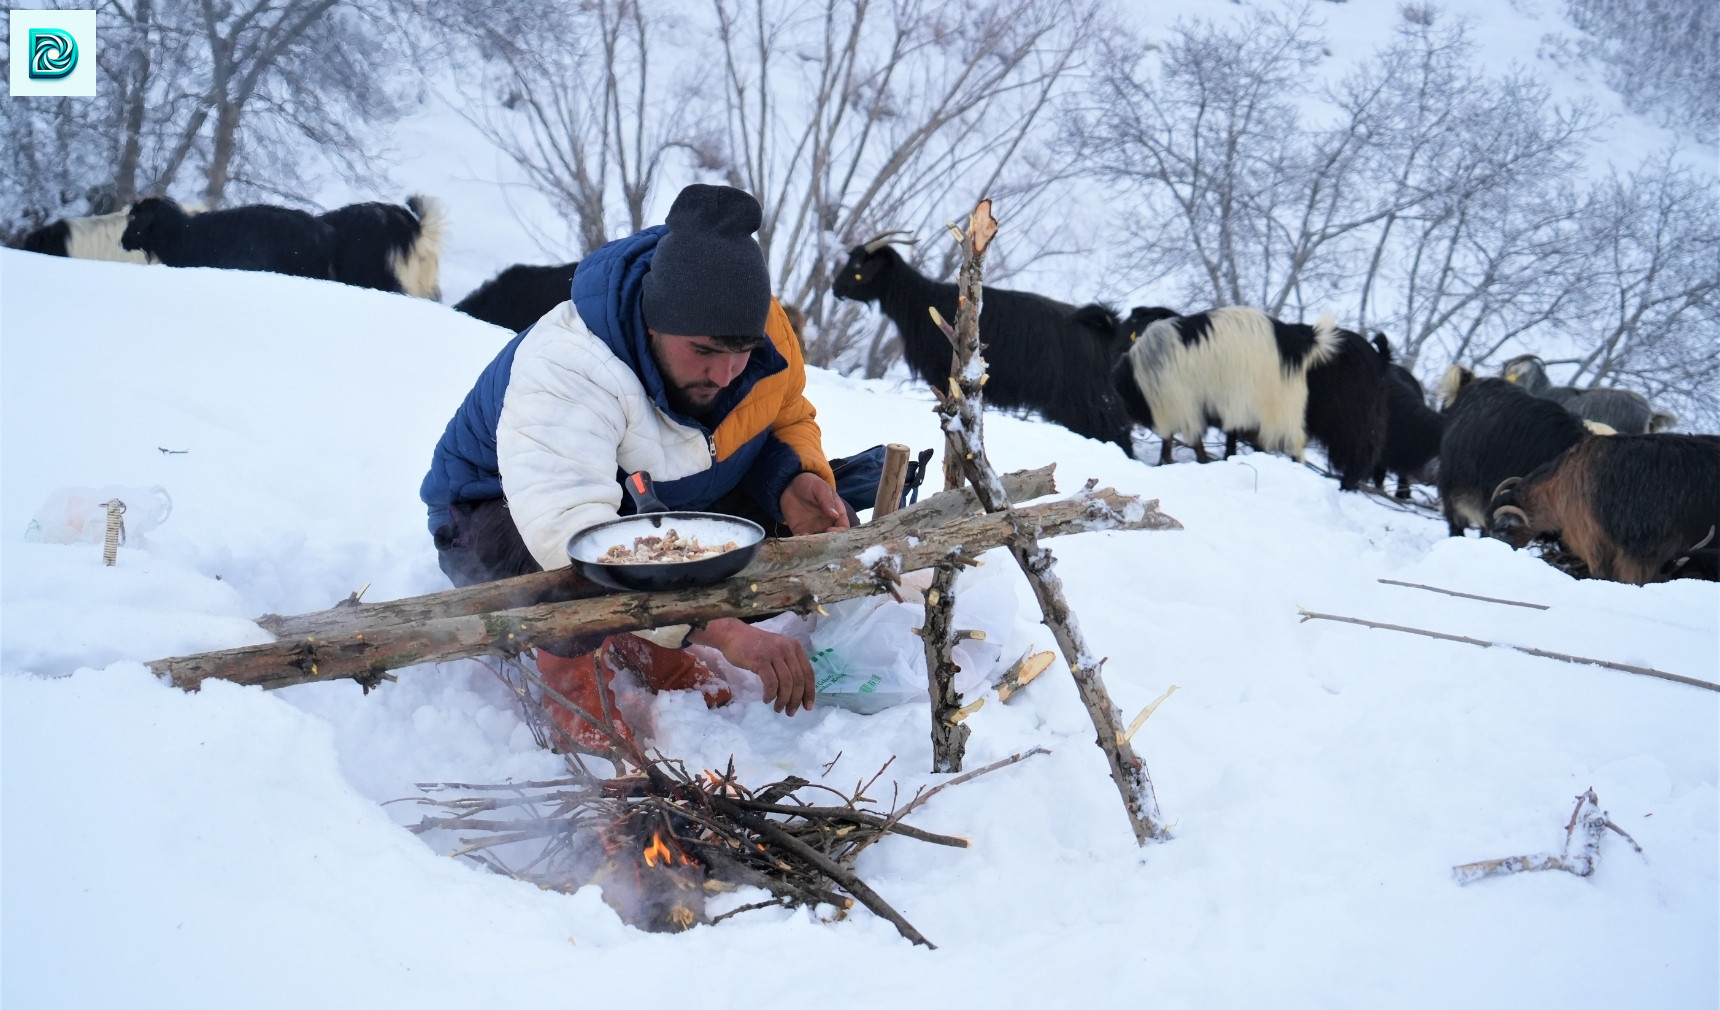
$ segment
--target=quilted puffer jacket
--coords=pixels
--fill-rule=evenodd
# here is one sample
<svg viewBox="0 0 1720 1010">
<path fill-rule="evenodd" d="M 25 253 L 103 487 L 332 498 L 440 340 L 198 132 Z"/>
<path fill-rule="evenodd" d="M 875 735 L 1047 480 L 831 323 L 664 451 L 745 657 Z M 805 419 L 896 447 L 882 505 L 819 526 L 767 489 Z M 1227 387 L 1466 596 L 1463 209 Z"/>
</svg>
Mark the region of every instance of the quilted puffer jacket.
<svg viewBox="0 0 1720 1010">
<path fill-rule="evenodd" d="M 663 379 L 648 351 L 648 336 L 639 307 L 639 288 L 663 228 L 656 227 L 607 245 L 585 258 L 575 276 L 572 296 L 507 345 L 485 371 L 445 429 L 420 490 L 433 532 L 446 522 L 451 504 L 505 496 L 527 547 L 546 570 L 566 566 L 565 544 L 575 532 L 617 515 L 622 500 L 621 474 L 649 470 L 665 503 L 675 509 L 704 509 L 739 486 L 771 515 L 780 517 L 779 499 L 787 484 L 801 472 L 814 472 L 834 485 L 813 408 L 804 396 L 805 366 L 787 317 L 773 300 L 767 324 L 770 343 L 754 351 L 743 373 L 720 394 L 709 417 L 701 420 L 676 413 L 669 404 Z"/>
</svg>

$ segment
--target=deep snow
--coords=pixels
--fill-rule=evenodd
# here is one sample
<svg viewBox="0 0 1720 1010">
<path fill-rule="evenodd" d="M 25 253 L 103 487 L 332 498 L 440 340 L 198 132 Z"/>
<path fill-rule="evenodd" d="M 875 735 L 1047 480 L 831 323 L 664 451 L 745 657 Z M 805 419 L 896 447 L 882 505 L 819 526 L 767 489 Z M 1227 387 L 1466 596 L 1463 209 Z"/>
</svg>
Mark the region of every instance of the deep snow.
<svg viewBox="0 0 1720 1010">
<path fill-rule="evenodd" d="M 942 794 L 914 819 L 929 829 L 973 836 L 965 852 L 894 839 L 867 851 L 860 872 L 942 949 L 924 952 L 863 911 L 827 925 L 805 912 L 758 912 L 675 937 L 625 928 L 590 888 L 572 897 L 539 891 L 444 857 L 398 825 L 418 819 L 413 782 L 546 777 L 559 761 L 536 749 L 500 686 L 474 662 L 415 669 L 367 696 L 346 681 L 268 693 L 216 683 L 191 696 L 154 682 L 141 660 L 268 639 L 250 617 L 323 608 L 368 581 L 371 600 L 442 589 L 415 491 L 436 436 L 506 334 L 424 301 L 278 276 L 62 260 L 0 251 L 0 995 L 15 1007 L 603 1004 L 696 1000 L 702 1005 L 1070 1005 L 1119 1000 L 1157 1006 L 1706 1006 L 1720 994 L 1716 695 L 1689 687 L 1511 653 L 1296 618 L 1297 605 L 1717 678 L 1717 586 L 1689 581 L 1641 588 L 1573 580 L 1495 541 L 1445 539 L 1441 523 L 1390 509 L 1276 456 L 1155 468 L 1031 419 L 988 417 L 988 444 L 1000 468 L 1056 463 L 1065 492 L 1089 478 L 1159 499 L 1185 532 L 1084 534 L 1052 543 L 1079 615 L 1126 715 L 1180 684 L 1137 737 L 1176 839 L 1136 849 L 1084 714 L 1060 662 L 1011 706 L 988 704 L 971 719 L 970 767 L 1039 743 L 1054 752 Z M 911 705 L 868 717 L 824 707 L 788 720 L 755 701 L 708 713 L 692 696 L 667 695 L 655 702 L 659 744 L 697 767 L 735 760 L 747 782 L 831 771 L 846 786 L 897 755 L 889 776 L 906 791 L 931 780 L 925 709 Z M 177 503 L 172 518 L 102 568 L 99 546 L 24 543 L 31 513 L 58 485 L 163 484 Z M 833 454 L 886 440 L 938 444 L 928 395 L 814 371 L 808 384 Z M 1458 887 L 1453 863 L 1557 848 L 1576 793 L 1590 786 L 1646 853 L 1608 839 L 1598 875 L 1532 874 Z M 1540 613 L 1378 584 L 1381 576 L 1549 605 Z"/>
</svg>

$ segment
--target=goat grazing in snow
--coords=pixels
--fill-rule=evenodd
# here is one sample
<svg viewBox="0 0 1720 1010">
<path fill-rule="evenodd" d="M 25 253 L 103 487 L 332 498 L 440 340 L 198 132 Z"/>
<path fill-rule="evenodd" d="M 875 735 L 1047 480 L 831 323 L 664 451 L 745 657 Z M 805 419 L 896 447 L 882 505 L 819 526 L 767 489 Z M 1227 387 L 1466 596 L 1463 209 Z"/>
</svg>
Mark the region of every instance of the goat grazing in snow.
<svg viewBox="0 0 1720 1010">
<path fill-rule="evenodd" d="M 570 263 L 550 266 L 516 265 L 509 267 L 470 293 L 453 307 L 458 311 L 517 333 L 532 325 L 556 306 L 570 298 L 572 281 L 578 261 Z"/>
<path fill-rule="evenodd" d="M 334 280 L 351 285 L 440 300 L 439 259 L 446 221 L 439 200 L 416 195 L 409 197 L 405 206 L 378 202 L 355 203 L 320 215 L 320 220 L 332 228 L 331 269 Z"/>
<path fill-rule="evenodd" d="M 1543 361 L 1536 355 L 1521 355 L 1505 363 L 1500 376 L 1533 395 L 1553 400 L 1578 417 L 1603 424 L 1622 434 L 1644 434 L 1656 432 L 1677 425 L 1676 415 L 1655 411 L 1641 394 L 1621 388 L 1598 388 L 1582 389 L 1570 386 L 1552 386 Z"/>
<path fill-rule="evenodd" d="M 1123 407 L 1111 390 L 1107 379 L 1117 321 L 1114 312 L 1101 305 L 1074 306 L 1032 293 L 987 287 L 978 327 L 989 371 L 985 394 L 991 406 L 1037 410 L 1044 418 L 1087 437 L 1116 443 L 1132 453 L 1131 423 Z M 912 374 L 946 393 L 953 354 L 951 342 L 931 319 L 927 309 L 936 308 L 946 321 L 954 322 L 957 307 L 956 284 L 935 282 L 922 275 L 891 246 L 894 231 L 854 247 L 834 278 L 831 292 L 840 299 L 877 303 L 901 334 L 904 358 Z"/>
<path fill-rule="evenodd" d="M 120 241 L 124 249 L 148 253 L 170 267 L 213 267 L 271 272 L 332 280 L 331 254 L 335 239 L 333 227 L 304 211 L 265 205 L 243 206 L 191 215 L 170 198 L 152 197 L 138 202 L 130 209 L 128 223 Z"/>
<path fill-rule="evenodd" d="M 1408 369 L 1395 363 L 1389 342 L 1383 333 L 1375 335 L 1373 343 L 1385 365 L 1384 388 L 1387 424 L 1385 444 L 1373 477 L 1374 485 L 1383 487 L 1388 471 L 1397 475 L 1396 498 L 1408 499 L 1411 482 L 1431 484 L 1439 450 L 1443 427 L 1443 417 L 1427 405 L 1423 386 Z"/>
<path fill-rule="evenodd" d="M 1439 457 L 1438 492 L 1451 536 L 1462 536 L 1470 525 L 1486 531 L 1489 527 L 1487 510 L 1495 489 L 1508 478 L 1523 476 L 1581 441 L 1589 433 L 1581 420 L 1550 400 L 1534 397 L 1511 383 L 1497 378 L 1476 378 L 1470 370 L 1453 364 L 1441 381 L 1440 398 L 1445 414 Z"/>
<path fill-rule="evenodd" d="M 1639 585 L 1669 577 L 1668 565 L 1712 543 L 1720 520 L 1720 437 L 1665 434 L 1589 436 L 1557 458 L 1541 465 L 1523 477 L 1506 479 L 1496 490 L 1489 505 L 1490 534 L 1520 549 L 1536 537 L 1556 536 L 1585 562 L 1594 577 Z"/>
<path fill-rule="evenodd" d="M 1306 370 L 1307 394 L 1304 422 L 1308 438 L 1324 446 L 1329 467 L 1339 477 L 1341 490 L 1356 490 L 1374 476 L 1382 458 L 1388 434 L 1388 412 L 1385 389 L 1386 360 L 1359 334 L 1340 328 L 1338 350 L 1330 358 Z"/>
<path fill-rule="evenodd" d="M 22 250 L 55 256 L 148 264 L 156 261 L 145 252 L 124 250 L 120 241 L 127 225 L 128 216 L 126 210 L 111 214 L 61 219 L 33 230 L 24 236 L 19 245 Z"/>
<path fill-rule="evenodd" d="M 1309 401 L 1308 370 L 1335 357 L 1342 342 L 1333 317 L 1324 315 L 1313 325 L 1281 323 L 1250 307 L 1227 307 L 1187 316 L 1160 318 L 1139 330 L 1112 368 L 1112 381 L 1132 419 L 1152 429 L 1162 439 L 1161 463 L 1169 462 L 1173 434 L 1195 446 L 1198 460 L 1208 461 L 1201 439 L 1207 427 L 1215 424 L 1228 432 L 1251 431 L 1251 440 L 1264 450 L 1285 452 L 1300 461 L 1308 438 L 1305 417 Z"/>
</svg>

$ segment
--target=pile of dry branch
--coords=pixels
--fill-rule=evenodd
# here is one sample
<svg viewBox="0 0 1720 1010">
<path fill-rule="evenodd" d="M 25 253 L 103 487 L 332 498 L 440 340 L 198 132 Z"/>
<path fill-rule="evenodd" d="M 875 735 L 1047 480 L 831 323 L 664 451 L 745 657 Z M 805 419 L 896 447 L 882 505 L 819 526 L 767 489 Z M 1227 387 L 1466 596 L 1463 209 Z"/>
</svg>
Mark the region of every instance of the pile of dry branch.
<svg viewBox="0 0 1720 1010">
<path fill-rule="evenodd" d="M 423 784 L 421 802 L 437 809 L 412 828 L 416 833 L 455 832 L 458 846 L 452 854 L 473 859 L 499 873 L 565 893 L 596 883 L 606 901 L 627 923 L 653 931 L 680 931 L 745 911 L 771 907 L 830 906 L 839 917 L 858 901 L 919 945 L 934 946 L 852 870 L 857 855 L 888 834 L 964 849 L 968 839 L 927 832 L 902 821 L 941 790 L 1046 751 L 1036 748 L 957 777 L 880 811 L 869 795 L 890 763 L 849 792 L 794 776 L 753 790 L 739 783 L 732 764 L 724 771 L 689 772 L 681 762 L 631 751 L 636 768 L 616 777 L 600 777 L 570 755 L 569 778 L 503 785 Z M 706 912 L 707 897 L 743 885 L 761 888 L 772 896 L 713 917 Z M 564 703 L 551 692 L 550 704 Z"/>
</svg>

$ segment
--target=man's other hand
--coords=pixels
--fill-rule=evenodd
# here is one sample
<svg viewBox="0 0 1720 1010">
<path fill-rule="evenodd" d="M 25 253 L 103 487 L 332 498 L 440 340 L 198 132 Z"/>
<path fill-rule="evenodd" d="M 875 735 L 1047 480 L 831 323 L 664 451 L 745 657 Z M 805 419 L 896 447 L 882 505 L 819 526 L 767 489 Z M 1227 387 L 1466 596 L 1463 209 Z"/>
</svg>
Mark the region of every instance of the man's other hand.
<svg viewBox="0 0 1720 1010">
<path fill-rule="evenodd" d="M 792 638 L 759 629 L 732 617 L 712 620 L 705 628 L 694 630 L 689 637 L 691 641 L 717 649 L 729 663 L 759 675 L 764 687 L 764 701 L 771 703 L 776 711 L 792 715 L 802 708 L 812 709 L 816 693 L 816 679 L 811 665 L 800 643 Z"/>
<path fill-rule="evenodd" d="M 805 472 L 795 477 L 781 496 L 779 504 L 785 522 L 795 536 L 807 535 L 848 528 L 849 524 L 844 504 L 832 486 L 816 474 Z"/>
</svg>

